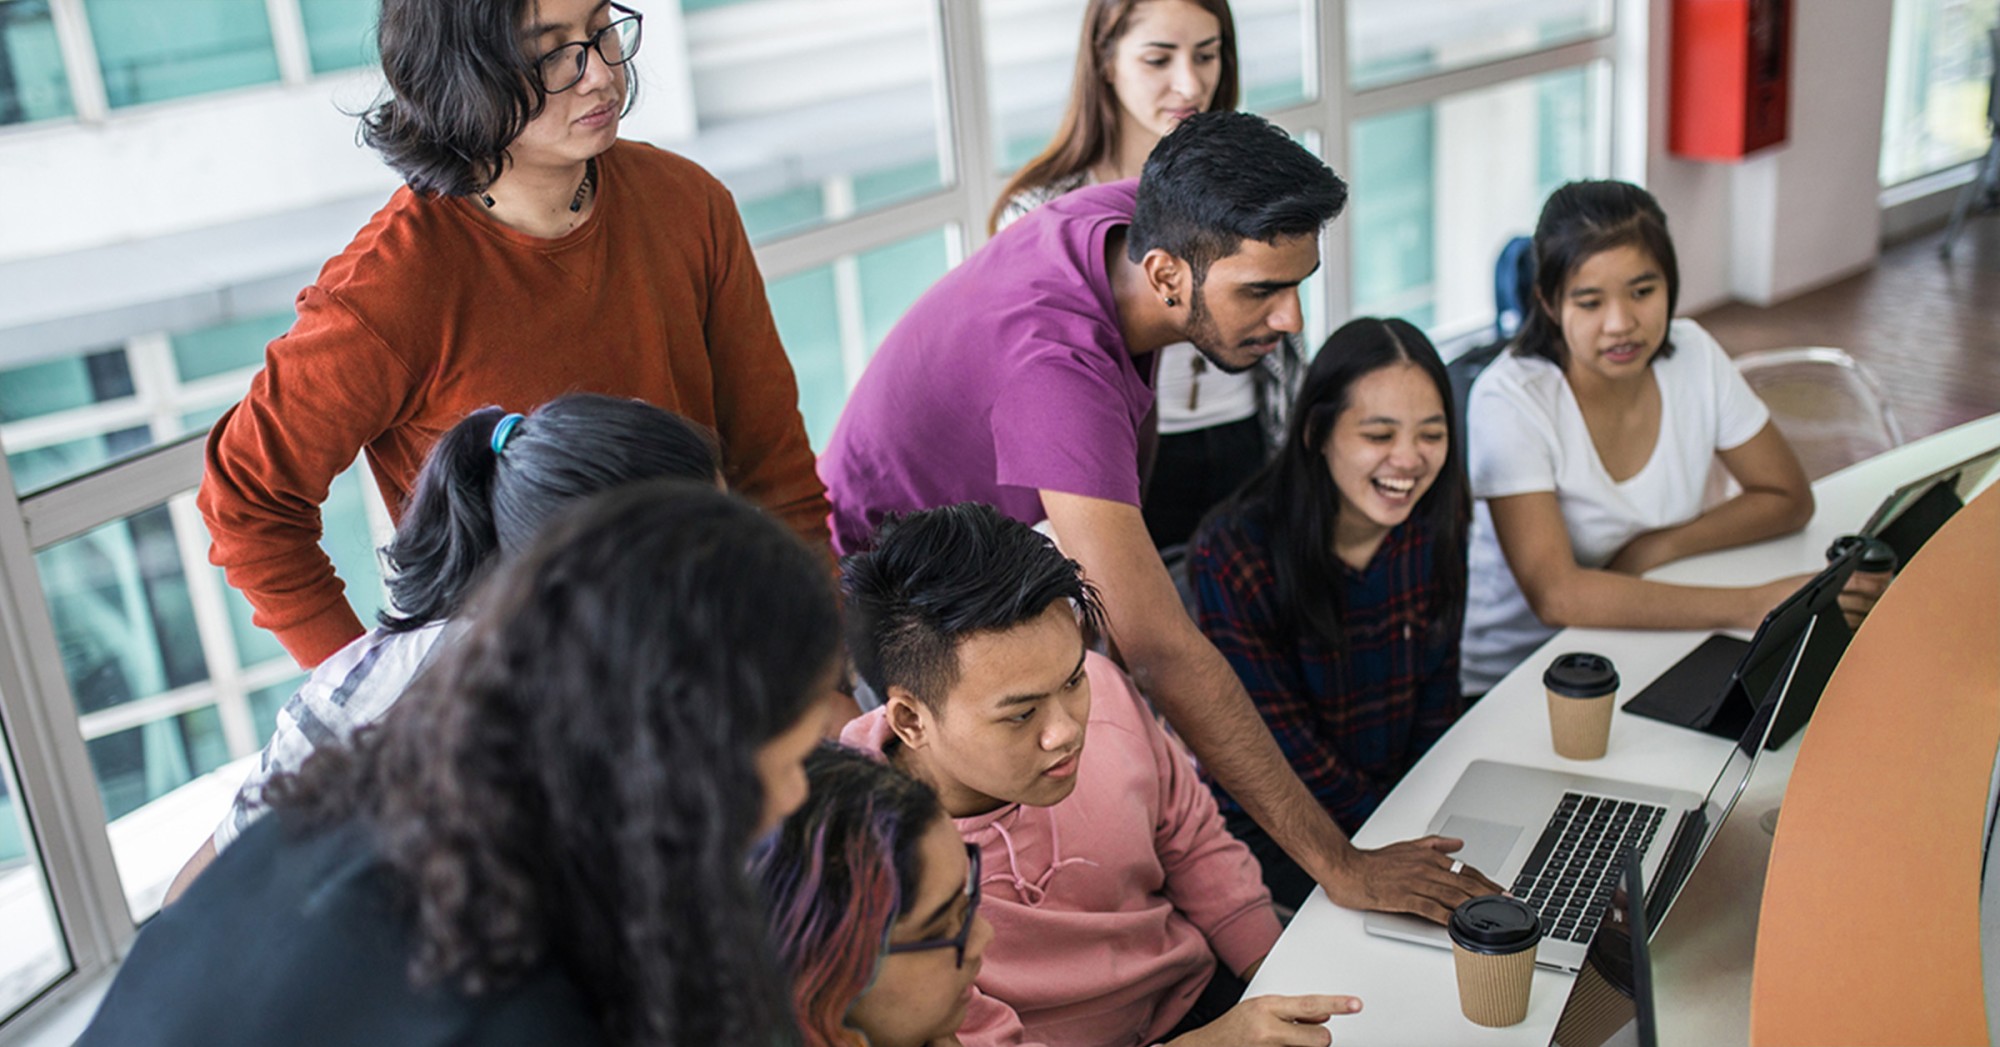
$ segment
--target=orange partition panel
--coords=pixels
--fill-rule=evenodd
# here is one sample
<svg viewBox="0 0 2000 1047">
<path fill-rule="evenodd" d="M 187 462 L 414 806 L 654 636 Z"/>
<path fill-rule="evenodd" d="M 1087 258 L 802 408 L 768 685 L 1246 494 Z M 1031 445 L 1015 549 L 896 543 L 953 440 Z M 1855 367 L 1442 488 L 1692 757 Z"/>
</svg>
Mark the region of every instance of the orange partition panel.
<svg viewBox="0 0 2000 1047">
<path fill-rule="evenodd" d="M 1855 1045 L 1929 1047 L 1988 1043 L 1980 938 L 1980 894 L 1985 810 L 2000 737 L 2000 485 L 1966 506 L 1913 557 L 1858 632 L 1829 683 L 1807 731 L 1785 796 L 1765 884 L 1753 973 L 1751 1043 L 1760 1047 Z"/>
</svg>

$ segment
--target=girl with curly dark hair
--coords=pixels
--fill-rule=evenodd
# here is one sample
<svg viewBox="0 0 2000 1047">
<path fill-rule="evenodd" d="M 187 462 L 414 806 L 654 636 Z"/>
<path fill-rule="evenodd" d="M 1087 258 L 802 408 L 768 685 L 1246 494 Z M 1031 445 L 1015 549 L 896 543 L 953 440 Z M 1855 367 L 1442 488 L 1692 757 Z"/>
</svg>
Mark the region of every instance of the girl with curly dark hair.
<svg viewBox="0 0 2000 1047">
<path fill-rule="evenodd" d="M 804 759 L 815 743 L 838 671 L 835 597 L 823 561 L 764 513 L 706 485 L 660 480 L 603 494 L 548 529 L 529 551 L 500 570 L 474 600 L 464 637 L 445 650 L 383 722 L 360 733 L 352 750 L 328 749 L 272 788 L 273 815 L 258 822 L 139 937 L 82 1044 L 517 1044 L 776 1045 L 794 1038 L 754 891 L 743 872 L 747 848 L 805 798 Z"/>
</svg>

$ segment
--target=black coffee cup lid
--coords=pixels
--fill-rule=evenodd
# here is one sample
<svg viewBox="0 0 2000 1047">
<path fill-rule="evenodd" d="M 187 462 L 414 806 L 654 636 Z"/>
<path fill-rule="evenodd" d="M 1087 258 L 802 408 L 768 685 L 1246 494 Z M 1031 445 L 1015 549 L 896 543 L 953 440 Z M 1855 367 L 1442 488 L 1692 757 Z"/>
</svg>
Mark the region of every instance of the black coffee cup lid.
<svg viewBox="0 0 2000 1047">
<path fill-rule="evenodd" d="M 1876 538 L 1869 538 L 1865 545 L 1856 570 L 1866 573 L 1883 573 L 1893 571 L 1898 567 L 1898 557 L 1895 549 L 1886 542 Z"/>
<path fill-rule="evenodd" d="M 1601 655 L 1581 652 L 1573 652 L 1559 656 L 1544 673 L 1544 685 L 1551 692 L 1571 698 L 1593 698 L 1615 692 L 1619 685 L 1619 676 L 1611 660 Z"/>
<path fill-rule="evenodd" d="M 1844 556 L 1858 544 L 1863 547 L 1855 569 L 1864 573 L 1884 573 L 1893 571 L 1897 568 L 1899 559 L 1894 547 L 1879 538 L 1870 538 L 1857 535 L 1844 535 L 1835 539 L 1826 552 L 1827 562 L 1832 563 Z"/>
<path fill-rule="evenodd" d="M 1519 952 L 1537 943 L 1542 933 L 1536 913 L 1525 903 L 1507 895 L 1489 895 L 1468 900 L 1457 907 L 1450 918 L 1448 931 L 1455 944 L 1469 951 L 1485 954 L 1501 955 Z"/>
</svg>

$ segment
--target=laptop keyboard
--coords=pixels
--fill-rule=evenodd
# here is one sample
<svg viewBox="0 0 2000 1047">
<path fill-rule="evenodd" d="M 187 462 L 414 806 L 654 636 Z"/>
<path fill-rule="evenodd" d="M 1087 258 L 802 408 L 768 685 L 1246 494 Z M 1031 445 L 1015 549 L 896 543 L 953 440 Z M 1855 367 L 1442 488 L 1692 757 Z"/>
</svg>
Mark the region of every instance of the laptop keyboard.
<svg viewBox="0 0 2000 1047">
<path fill-rule="evenodd" d="M 1510 892 L 1537 910 L 1546 938 L 1587 943 L 1599 924 L 1615 890 L 1622 867 L 1618 856 L 1620 847 L 1630 847 L 1642 855 L 1653 840 L 1666 811 L 1663 807 L 1574 792 L 1566 792 Z"/>
</svg>

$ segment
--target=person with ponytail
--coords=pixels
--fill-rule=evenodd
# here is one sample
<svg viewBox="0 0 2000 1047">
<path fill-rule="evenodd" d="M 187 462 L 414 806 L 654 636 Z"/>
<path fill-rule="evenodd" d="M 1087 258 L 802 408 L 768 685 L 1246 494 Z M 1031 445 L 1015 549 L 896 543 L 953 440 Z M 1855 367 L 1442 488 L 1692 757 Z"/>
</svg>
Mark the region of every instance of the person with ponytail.
<svg viewBox="0 0 2000 1047">
<path fill-rule="evenodd" d="M 775 948 L 791 982 L 793 1009 L 805 1047 L 954 1047 L 993 928 L 977 911 L 981 891 L 972 848 L 964 843 L 930 787 L 898 769 L 842 746 L 825 744 L 805 760 L 809 799 L 752 856 L 752 875 L 764 891 Z"/>
<path fill-rule="evenodd" d="M 178 874 L 165 899 L 172 900 L 261 813 L 263 789 L 274 777 L 297 770 L 327 741 L 346 741 L 360 726 L 378 720 L 392 707 L 429 658 L 474 584 L 498 564 L 525 549 L 553 516 L 593 494 L 636 481 L 666 477 L 718 483 L 721 463 L 711 434 L 683 418 L 640 401 L 575 393 L 551 401 L 526 416 L 491 407 L 474 412 L 449 430 L 434 446 L 392 540 L 383 550 L 393 610 L 383 612 L 379 626 L 321 663 L 279 711 L 274 732 L 217 829 Z"/>
<path fill-rule="evenodd" d="M 79 1047 L 245 1047 L 303 1043 L 320 1047 L 713 1047 L 784 1047 L 797 1039 L 756 891 L 745 870 L 749 849 L 806 798 L 805 759 L 818 742 L 841 666 L 836 595 L 822 558 L 765 511 L 704 481 L 666 479 L 622 486 L 574 507 L 498 568 L 454 618 L 459 632 L 383 720 L 271 785 L 272 814 L 251 827 L 190 890 L 141 929 Z M 510 439 L 525 442 L 538 420 L 530 416 Z"/>
</svg>

